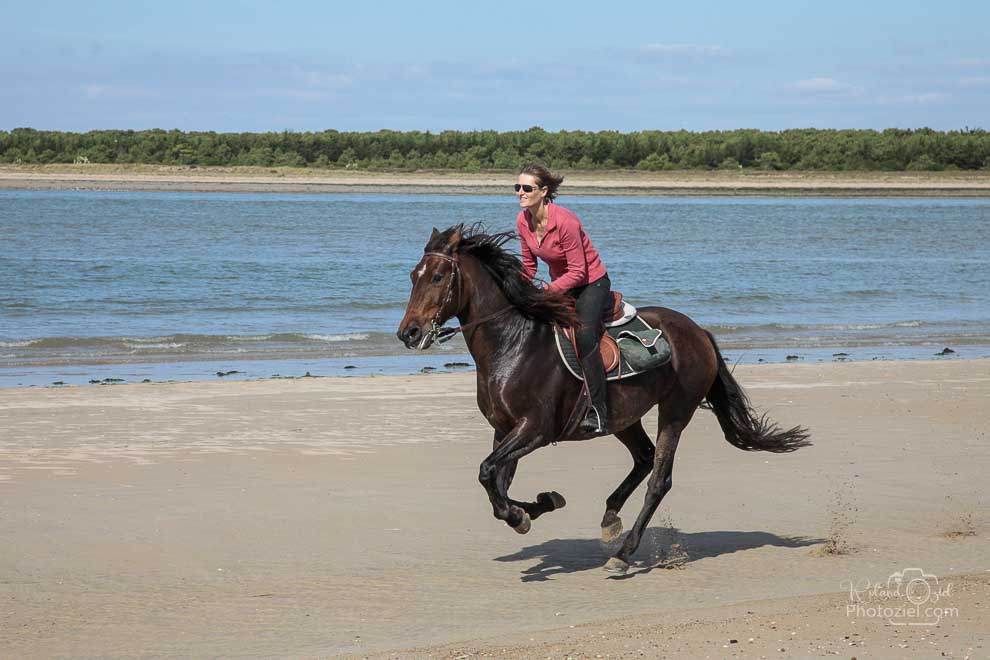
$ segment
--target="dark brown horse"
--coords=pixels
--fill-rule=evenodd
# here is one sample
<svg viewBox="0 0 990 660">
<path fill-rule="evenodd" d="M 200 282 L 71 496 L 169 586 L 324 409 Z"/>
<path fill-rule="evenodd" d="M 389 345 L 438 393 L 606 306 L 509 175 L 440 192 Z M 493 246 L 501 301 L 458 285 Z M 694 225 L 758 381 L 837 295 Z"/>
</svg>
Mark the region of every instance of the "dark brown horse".
<svg viewBox="0 0 990 660">
<path fill-rule="evenodd" d="M 565 505 L 564 498 L 554 491 L 540 493 L 534 502 L 516 501 L 507 496 L 519 459 L 553 442 L 577 439 L 564 433 L 581 391 L 581 383 L 568 372 L 557 355 L 552 324 L 568 326 L 577 322 L 571 297 L 535 287 L 523 277 L 521 261 L 502 246 L 514 236 L 510 233 L 485 234 L 480 228 L 458 225 L 441 232 L 434 229 L 422 257 L 411 273 L 412 291 L 397 336 L 409 348 L 427 349 L 442 334 L 441 325 L 456 315 L 477 368 L 477 404 L 494 430 L 494 449 L 480 465 L 479 479 L 489 496 L 495 516 L 522 534 L 530 530 L 531 520 Z M 727 440 L 738 448 L 751 451 L 790 452 L 808 444 L 808 432 L 798 426 L 784 432 L 766 418 L 755 414 L 720 354 L 714 338 L 685 315 L 662 307 L 643 307 L 638 312 L 649 324 L 662 330 L 672 348 L 672 360 L 657 370 L 608 384 L 609 425 L 632 456 L 634 468 L 607 499 L 601 526 L 603 541 L 612 542 L 623 531 L 619 512 L 631 493 L 652 472 L 642 510 L 621 546 L 604 566 L 606 570 L 623 574 L 663 496 L 671 489 L 674 456 L 681 433 L 703 401 L 714 412 Z M 661 403 L 656 447 L 642 427 L 641 417 Z"/>
</svg>

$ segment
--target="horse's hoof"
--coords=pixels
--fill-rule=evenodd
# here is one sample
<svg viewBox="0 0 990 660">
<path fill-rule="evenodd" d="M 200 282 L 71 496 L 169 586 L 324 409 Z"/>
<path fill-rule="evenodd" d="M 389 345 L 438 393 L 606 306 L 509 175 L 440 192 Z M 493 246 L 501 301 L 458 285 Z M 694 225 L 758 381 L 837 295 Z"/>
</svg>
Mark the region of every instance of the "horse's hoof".
<svg viewBox="0 0 990 660">
<path fill-rule="evenodd" d="M 513 527 L 516 532 L 520 534 L 525 534 L 529 532 L 531 528 L 531 519 L 528 513 L 523 512 L 522 517 L 522 521 L 518 525 Z"/>
<path fill-rule="evenodd" d="M 555 510 L 560 509 L 566 506 L 566 501 L 562 495 L 555 491 L 540 493 L 537 497 L 537 503 L 544 504 L 549 503 L 553 507 L 549 510 Z"/>
<path fill-rule="evenodd" d="M 611 557 L 603 567 L 606 572 L 622 575 L 626 574 L 630 565 L 623 560 L 617 557 Z"/>
<path fill-rule="evenodd" d="M 623 529 L 622 520 L 617 517 L 611 524 L 602 527 L 601 536 L 603 542 L 607 544 L 615 541 L 621 536 Z"/>
</svg>

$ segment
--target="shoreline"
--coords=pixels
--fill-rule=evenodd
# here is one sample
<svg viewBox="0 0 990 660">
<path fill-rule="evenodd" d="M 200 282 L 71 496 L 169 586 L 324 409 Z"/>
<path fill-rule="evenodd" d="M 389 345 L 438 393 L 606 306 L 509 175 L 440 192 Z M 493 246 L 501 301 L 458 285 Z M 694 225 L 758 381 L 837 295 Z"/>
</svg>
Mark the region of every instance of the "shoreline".
<svg viewBox="0 0 990 660">
<path fill-rule="evenodd" d="M 0 389 L 84 387 L 106 385 L 163 383 L 192 383 L 230 381 L 248 382 L 310 378 L 398 377 L 450 373 L 475 373 L 474 359 L 465 351 L 442 353 L 425 351 L 399 355 L 352 356 L 346 357 L 240 359 L 236 358 L 182 359 L 151 361 L 107 361 L 69 362 L 57 364 L 0 364 Z M 726 363 L 753 366 L 772 365 L 881 363 L 916 363 L 983 360 L 990 360 L 990 346 L 976 345 L 961 346 L 954 344 L 955 348 L 936 349 L 935 345 L 834 347 L 780 347 L 769 349 L 720 348 Z"/>
<path fill-rule="evenodd" d="M 376 172 L 298 168 L 90 165 L 0 166 L 0 190 L 44 190 L 130 192 L 180 192 L 435 195 L 509 195 L 513 172 L 468 173 L 444 171 Z M 605 196 L 654 197 L 679 196 L 728 197 L 887 197 L 990 198 L 990 172 L 817 172 L 795 171 L 766 172 L 698 171 L 644 172 L 633 171 L 566 171 L 566 194 L 578 196 Z"/>
</svg>

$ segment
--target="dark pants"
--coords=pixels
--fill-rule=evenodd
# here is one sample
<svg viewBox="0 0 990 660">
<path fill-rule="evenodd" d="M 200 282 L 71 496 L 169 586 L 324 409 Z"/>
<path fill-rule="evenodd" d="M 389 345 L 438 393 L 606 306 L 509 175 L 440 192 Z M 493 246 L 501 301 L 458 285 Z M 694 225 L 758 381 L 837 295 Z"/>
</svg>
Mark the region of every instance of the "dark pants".
<svg viewBox="0 0 990 660">
<path fill-rule="evenodd" d="M 586 285 L 572 289 L 568 292 L 574 297 L 578 316 L 581 322 L 581 327 L 576 334 L 576 345 L 579 357 L 584 358 L 590 354 L 598 344 L 601 325 L 601 318 L 607 305 L 611 303 L 610 289 L 611 283 L 607 274 L 596 280 Z"/>
</svg>

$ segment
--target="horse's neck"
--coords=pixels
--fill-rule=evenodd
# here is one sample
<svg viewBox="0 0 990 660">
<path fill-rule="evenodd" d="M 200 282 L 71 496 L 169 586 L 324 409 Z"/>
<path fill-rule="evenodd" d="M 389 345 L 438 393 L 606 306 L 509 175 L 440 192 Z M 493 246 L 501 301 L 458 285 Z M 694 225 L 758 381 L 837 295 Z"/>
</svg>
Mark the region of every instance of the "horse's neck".
<svg viewBox="0 0 990 660">
<path fill-rule="evenodd" d="M 552 333 L 550 327 L 543 323 L 525 318 L 517 310 L 513 309 L 507 313 L 473 328 L 465 332 L 465 340 L 480 375 L 484 377 L 488 374 L 497 373 L 506 376 L 526 366 L 528 361 L 520 358 L 527 355 L 531 356 L 552 348 Z"/>
<path fill-rule="evenodd" d="M 465 331 L 465 341 L 479 371 L 494 369 L 501 371 L 510 363 L 518 365 L 519 352 L 536 349 L 553 339 L 548 325 L 525 318 L 508 300 L 488 273 L 476 265 L 470 268 L 469 301 L 458 318 L 462 326 L 507 308 L 506 312 Z"/>
</svg>

